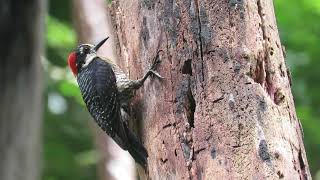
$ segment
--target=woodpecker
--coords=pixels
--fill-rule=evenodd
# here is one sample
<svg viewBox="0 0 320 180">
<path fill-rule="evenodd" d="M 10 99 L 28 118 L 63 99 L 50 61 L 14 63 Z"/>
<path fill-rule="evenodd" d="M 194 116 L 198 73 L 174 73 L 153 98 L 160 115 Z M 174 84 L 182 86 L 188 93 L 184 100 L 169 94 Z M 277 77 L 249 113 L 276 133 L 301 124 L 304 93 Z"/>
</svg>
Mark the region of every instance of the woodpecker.
<svg viewBox="0 0 320 180">
<path fill-rule="evenodd" d="M 80 44 L 75 50 L 71 52 L 68 58 L 68 64 L 72 72 L 76 78 L 84 101 L 89 112 L 99 127 L 109 135 L 123 150 L 127 150 L 135 160 L 139 164 L 145 167 L 147 161 L 148 155 L 147 151 L 130 129 L 129 129 L 123 114 L 128 115 L 126 108 L 131 99 L 134 95 L 135 90 L 139 89 L 150 75 L 154 75 L 160 78 L 163 78 L 155 71 L 157 64 L 160 64 L 159 54 L 159 50 L 150 69 L 140 80 L 129 80 L 120 68 L 109 60 L 101 58 L 97 54 L 98 49 L 107 41 L 108 37 L 107 37 L 95 45 L 89 44 Z"/>
</svg>

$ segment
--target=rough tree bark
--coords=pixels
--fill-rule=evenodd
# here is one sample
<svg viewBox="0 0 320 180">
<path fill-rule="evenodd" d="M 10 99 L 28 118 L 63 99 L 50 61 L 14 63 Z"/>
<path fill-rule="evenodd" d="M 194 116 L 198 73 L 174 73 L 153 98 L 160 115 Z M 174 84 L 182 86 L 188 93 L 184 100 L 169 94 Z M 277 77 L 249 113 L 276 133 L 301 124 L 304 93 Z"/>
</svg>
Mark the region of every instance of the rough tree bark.
<svg viewBox="0 0 320 180">
<path fill-rule="evenodd" d="M 159 71 L 166 79 L 162 81 L 156 80 L 148 81 L 138 93 L 133 105 L 136 118 L 142 121 L 143 141 L 149 152 L 148 168 L 149 176 L 154 179 L 311 179 L 303 142 L 302 129 L 296 114 L 290 87 L 290 75 L 286 66 L 276 24 L 272 0 L 226 0 L 222 1 L 218 0 L 173 0 L 165 1 L 143 0 L 138 1 L 114 0 L 110 9 L 117 40 L 117 52 L 121 66 L 126 70 L 132 79 L 140 78 L 147 69 L 156 53 L 158 45 L 164 51 Z"/>
<path fill-rule="evenodd" d="M 103 57 L 107 57 L 115 61 L 117 60 L 117 58 L 112 35 L 112 26 L 109 19 L 110 17 L 106 12 L 104 0 L 73 0 L 73 13 L 75 29 L 76 29 L 80 43 L 90 43 L 94 44 L 100 41 L 105 37 L 110 36 L 110 38 L 106 44 L 100 48 L 98 53 Z M 121 179 L 132 180 L 136 177 L 134 164 L 133 160 L 128 153 L 124 151 L 96 125 L 92 119 L 90 119 L 90 124 L 94 132 L 96 145 L 98 151 L 101 156 L 98 163 L 98 169 L 99 179 L 102 180 Z"/>
<path fill-rule="evenodd" d="M 45 7 L 45 1 L 37 0 L 22 1 L 16 0 L 10 1 L 0 1 L 0 37 L 1 41 L 0 46 L 1 61 L 0 72 L 0 90 L 1 94 L 0 107 L 0 153 L 1 157 L 0 164 L 0 180 L 35 180 L 40 179 L 41 135 L 42 122 L 41 120 L 42 106 L 41 102 L 42 92 L 42 85 L 40 57 L 43 53 L 42 47 Z"/>
</svg>

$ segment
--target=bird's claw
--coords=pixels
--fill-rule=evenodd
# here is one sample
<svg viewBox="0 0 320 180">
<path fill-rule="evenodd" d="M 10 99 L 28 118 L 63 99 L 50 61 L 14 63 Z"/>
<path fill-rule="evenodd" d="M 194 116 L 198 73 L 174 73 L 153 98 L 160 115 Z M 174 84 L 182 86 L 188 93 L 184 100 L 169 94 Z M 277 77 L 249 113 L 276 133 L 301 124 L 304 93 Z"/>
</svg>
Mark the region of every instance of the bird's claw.
<svg viewBox="0 0 320 180">
<path fill-rule="evenodd" d="M 161 79 L 163 79 L 165 78 L 161 76 L 157 71 L 153 70 L 149 70 L 149 71 L 151 74 L 152 75 L 153 75 Z"/>
</svg>

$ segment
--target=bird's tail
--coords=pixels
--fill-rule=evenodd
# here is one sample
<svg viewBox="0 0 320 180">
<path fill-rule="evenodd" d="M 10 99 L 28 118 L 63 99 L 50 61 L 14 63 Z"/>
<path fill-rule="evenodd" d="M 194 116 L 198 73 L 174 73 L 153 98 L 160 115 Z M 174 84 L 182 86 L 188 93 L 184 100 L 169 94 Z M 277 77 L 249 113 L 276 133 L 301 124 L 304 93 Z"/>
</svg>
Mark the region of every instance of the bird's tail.
<svg viewBox="0 0 320 180">
<path fill-rule="evenodd" d="M 127 131 L 126 130 L 129 143 L 128 150 L 128 151 L 137 163 L 144 167 L 145 168 L 147 164 L 147 160 L 148 156 L 147 150 L 144 147 L 141 142 L 139 142 L 138 138 L 126 127 L 125 127 Z"/>
</svg>

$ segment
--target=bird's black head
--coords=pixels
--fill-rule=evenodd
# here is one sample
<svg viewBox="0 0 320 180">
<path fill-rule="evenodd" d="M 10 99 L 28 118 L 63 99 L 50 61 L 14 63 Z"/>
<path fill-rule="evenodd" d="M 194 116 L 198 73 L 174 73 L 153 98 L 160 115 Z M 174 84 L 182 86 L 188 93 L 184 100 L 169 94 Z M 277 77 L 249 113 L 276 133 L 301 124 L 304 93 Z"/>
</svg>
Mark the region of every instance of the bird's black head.
<svg viewBox="0 0 320 180">
<path fill-rule="evenodd" d="M 100 41 L 97 45 L 87 44 L 82 44 L 80 45 L 69 55 L 68 60 L 69 67 L 70 67 L 74 75 L 76 76 L 81 69 L 82 68 L 86 66 L 97 56 L 96 53 L 100 47 L 104 44 L 109 37 L 108 37 Z"/>
</svg>

